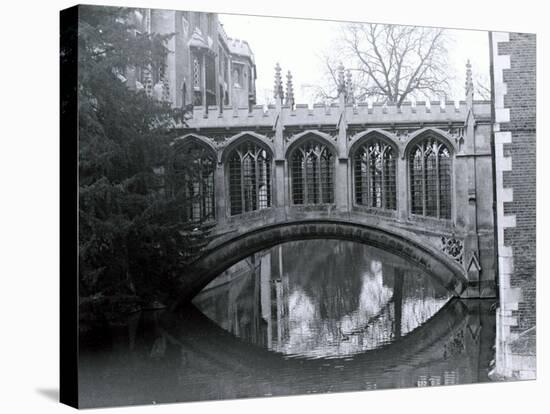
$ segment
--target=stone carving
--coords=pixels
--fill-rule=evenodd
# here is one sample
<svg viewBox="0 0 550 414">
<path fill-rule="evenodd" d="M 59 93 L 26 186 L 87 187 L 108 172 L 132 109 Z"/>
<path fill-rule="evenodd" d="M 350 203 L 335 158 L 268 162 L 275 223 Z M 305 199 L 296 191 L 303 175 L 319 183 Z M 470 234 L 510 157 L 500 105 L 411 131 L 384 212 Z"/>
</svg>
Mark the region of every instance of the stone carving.
<svg viewBox="0 0 550 414">
<path fill-rule="evenodd" d="M 394 134 L 400 142 L 404 142 L 408 140 L 410 135 L 409 130 L 396 130 L 395 129 Z"/>
<path fill-rule="evenodd" d="M 391 128 L 389 129 L 384 129 L 384 131 L 388 132 L 394 136 L 398 141 L 403 142 L 407 141 L 409 139 L 410 135 L 410 130 L 408 129 L 401 129 Z"/>
<path fill-rule="evenodd" d="M 453 237 L 449 237 L 441 236 L 442 247 L 442 251 L 451 257 L 456 261 L 461 264 L 463 263 L 463 245 L 462 241 Z"/>
<path fill-rule="evenodd" d="M 452 137 L 457 143 L 464 137 L 464 127 L 458 127 L 454 128 L 449 128 L 447 131 L 447 132 L 451 138 Z"/>
<path fill-rule="evenodd" d="M 214 148 L 221 149 L 225 147 L 230 138 L 229 136 L 219 135 L 215 137 L 209 137 L 209 139 L 213 144 Z"/>
</svg>

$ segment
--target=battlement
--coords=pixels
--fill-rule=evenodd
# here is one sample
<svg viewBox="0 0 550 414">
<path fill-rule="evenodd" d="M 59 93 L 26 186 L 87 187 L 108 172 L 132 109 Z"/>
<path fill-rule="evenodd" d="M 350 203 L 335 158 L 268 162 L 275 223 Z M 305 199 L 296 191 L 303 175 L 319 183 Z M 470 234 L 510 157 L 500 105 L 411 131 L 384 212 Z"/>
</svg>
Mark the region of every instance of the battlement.
<svg viewBox="0 0 550 414">
<path fill-rule="evenodd" d="M 435 101 L 427 102 L 419 101 L 415 103 L 406 102 L 400 106 L 362 103 L 355 105 L 347 104 L 342 107 L 338 104 L 315 104 L 311 107 L 305 104 L 287 105 L 282 105 L 279 111 L 275 105 L 264 106 L 256 105 L 250 109 L 246 107 L 234 108 L 230 106 L 225 106 L 222 111 L 218 106 L 209 106 L 207 111 L 204 107 L 194 107 L 192 114 L 187 121 L 188 127 L 193 129 L 242 127 L 251 128 L 273 126 L 279 117 L 285 126 L 295 126 L 331 124 L 335 125 L 339 123 L 343 111 L 347 124 L 376 124 L 465 122 L 469 109 L 467 102 L 463 101 Z M 490 101 L 473 101 L 473 111 L 476 119 L 485 120 L 490 120 Z"/>
</svg>

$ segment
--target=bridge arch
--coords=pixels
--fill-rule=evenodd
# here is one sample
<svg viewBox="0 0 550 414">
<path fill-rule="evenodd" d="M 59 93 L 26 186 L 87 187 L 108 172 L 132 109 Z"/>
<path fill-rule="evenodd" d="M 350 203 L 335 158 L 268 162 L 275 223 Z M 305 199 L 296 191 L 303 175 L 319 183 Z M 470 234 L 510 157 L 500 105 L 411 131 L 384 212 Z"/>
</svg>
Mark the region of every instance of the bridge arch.
<svg viewBox="0 0 550 414">
<path fill-rule="evenodd" d="M 335 166 L 338 152 L 331 140 L 329 135 L 315 131 L 308 131 L 298 135 L 287 150 L 286 156 L 288 169 L 288 175 L 290 179 L 290 189 L 291 201 L 293 205 L 334 204 Z"/>
<path fill-rule="evenodd" d="M 246 131 L 234 136 L 224 150 L 221 157 L 224 164 L 225 187 L 229 202 L 226 206 L 227 211 L 230 216 L 238 215 L 271 207 L 272 203 L 273 150 L 267 138 L 259 134 Z"/>
<path fill-rule="evenodd" d="M 220 163 L 226 163 L 228 157 L 234 149 L 244 142 L 249 141 L 253 142 L 262 147 L 269 152 L 270 157 L 273 157 L 274 153 L 273 143 L 265 136 L 257 133 L 253 131 L 243 131 L 229 138 L 226 145 L 221 154 L 220 159 Z"/>
<path fill-rule="evenodd" d="M 452 157 L 458 152 L 458 148 L 452 137 L 445 131 L 438 128 L 428 127 L 416 131 L 409 135 L 409 141 L 406 146 L 402 154 L 402 157 L 406 157 L 418 142 L 425 138 L 432 137 L 437 139 L 446 145 L 451 152 Z"/>
<path fill-rule="evenodd" d="M 286 149 L 285 153 L 285 157 L 287 161 L 297 147 L 301 146 L 305 142 L 309 140 L 313 140 L 327 146 L 331 151 L 335 157 L 339 156 L 338 150 L 335 144 L 333 138 L 329 134 L 316 130 L 310 129 L 312 130 L 306 130 L 291 137 L 290 142 L 291 142 Z"/>
<path fill-rule="evenodd" d="M 179 151 L 177 150 L 193 143 L 196 143 L 211 150 L 215 154 L 217 153 L 216 149 L 209 138 L 195 133 L 190 133 L 185 135 L 178 137 L 173 140 L 170 145 L 171 145 L 174 151 Z"/>
<path fill-rule="evenodd" d="M 378 139 L 385 142 L 385 143 L 393 148 L 397 156 L 401 155 L 399 149 L 398 141 L 395 135 L 381 129 L 375 128 L 363 131 L 356 134 L 350 139 L 350 148 L 348 152 L 349 159 L 353 157 L 358 148 L 366 143 L 370 140 L 374 139 Z"/>
<path fill-rule="evenodd" d="M 351 161 L 352 185 L 350 189 L 355 205 L 391 211 L 397 211 L 397 160 L 399 156 L 399 147 L 390 133 L 376 129 L 371 129 L 358 134 L 354 137 L 354 141 L 349 150 L 349 157 Z"/>
<path fill-rule="evenodd" d="M 217 152 L 208 139 L 196 134 L 189 134 L 177 138 L 171 143 L 172 149 L 167 167 L 169 174 L 167 180 L 167 189 L 174 195 L 189 200 L 179 211 L 181 220 L 195 222 L 215 219 L 215 172 L 217 160 Z"/>
<path fill-rule="evenodd" d="M 368 224 L 332 219 L 303 219 L 261 226 L 249 229 L 239 229 L 232 236 L 224 237 L 208 246 L 203 253 L 192 265 L 192 280 L 185 281 L 186 297 L 193 297 L 212 280 L 233 264 L 257 252 L 288 241 L 324 238 L 346 240 L 370 245 L 393 253 L 413 263 L 426 272 L 450 291 L 459 296 L 467 286 L 468 281 L 461 266 L 442 252 L 422 242 L 405 232 L 376 224 Z"/>
<path fill-rule="evenodd" d="M 455 183 L 455 160 L 456 148 L 452 141 L 444 131 L 433 128 L 425 128 L 413 134 L 404 153 L 407 159 L 409 203 L 409 210 L 411 214 L 419 216 L 430 217 L 440 220 L 453 220 L 456 202 L 454 191 Z"/>
</svg>

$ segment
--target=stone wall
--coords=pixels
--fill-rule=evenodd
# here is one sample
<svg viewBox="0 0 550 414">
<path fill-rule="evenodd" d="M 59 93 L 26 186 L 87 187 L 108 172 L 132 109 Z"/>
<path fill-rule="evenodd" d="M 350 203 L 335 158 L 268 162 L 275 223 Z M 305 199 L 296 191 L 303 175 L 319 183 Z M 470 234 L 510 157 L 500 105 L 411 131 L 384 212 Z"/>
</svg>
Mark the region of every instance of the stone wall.
<svg viewBox="0 0 550 414">
<path fill-rule="evenodd" d="M 526 354 L 534 354 L 534 337 L 536 322 L 536 121 L 536 38 L 534 34 L 511 33 L 491 33 L 494 101 L 494 129 L 496 185 L 498 254 L 499 260 L 500 305 L 499 313 L 500 325 L 498 334 L 497 355 L 497 366 L 499 374 L 521 378 L 532 378 L 535 374 L 535 366 L 532 360 L 528 365 L 524 363 Z M 514 344 L 519 341 L 531 346 L 523 346 L 520 353 Z M 510 364 L 512 360 L 523 361 L 519 364 Z"/>
<path fill-rule="evenodd" d="M 535 295 L 536 197 L 536 48 L 535 35 L 514 33 L 493 33 L 493 44 L 495 107 L 495 137 L 497 181 L 497 212 L 501 293 L 503 302 L 517 304 L 510 308 L 516 323 L 512 329 L 522 331 L 535 325 Z"/>
</svg>

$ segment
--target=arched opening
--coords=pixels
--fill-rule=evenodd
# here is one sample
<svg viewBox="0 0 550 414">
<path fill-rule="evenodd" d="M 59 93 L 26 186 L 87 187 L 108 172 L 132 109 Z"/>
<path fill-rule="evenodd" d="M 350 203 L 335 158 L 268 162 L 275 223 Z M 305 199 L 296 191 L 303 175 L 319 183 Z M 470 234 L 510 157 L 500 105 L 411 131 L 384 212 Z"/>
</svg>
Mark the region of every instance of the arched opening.
<svg viewBox="0 0 550 414">
<path fill-rule="evenodd" d="M 229 186 L 230 202 L 230 211 L 231 215 L 235 215 L 271 207 L 271 156 L 266 149 L 251 140 L 246 140 L 233 149 L 228 157 Z"/>
<path fill-rule="evenodd" d="M 188 142 L 182 143 L 176 147 L 173 161 L 174 183 L 174 191 L 176 196 L 181 202 L 182 207 L 181 212 L 181 220 L 191 222 L 201 222 L 215 219 L 214 171 L 215 169 L 215 155 L 212 150 L 205 145 L 195 140 L 191 140 Z"/>
<path fill-rule="evenodd" d="M 319 140 L 312 138 L 305 141 L 293 150 L 289 159 L 292 196 L 292 202 L 296 205 L 306 205 L 334 203 L 334 155 L 327 145 Z"/>
<path fill-rule="evenodd" d="M 451 152 L 445 143 L 433 136 L 429 136 L 415 144 L 411 149 L 409 153 L 411 214 L 450 220 L 452 208 L 451 196 L 452 168 Z"/>
<path fill-rule="evenodd" d="M 411 262 L 424 270 L 444 287 L 458 296 L 463 292 L 468 283 L 462 266 L 441 251 L 407 235 L 400 231 L 395 231 L 373 225 L 360 224 L 347 221 L 322 219 L 318 220 L 308 219 L 268 225 L 261 225 L 255 229 L 238 232 L 232 237 L 212 246 L 203 252 L 202 256 L 193 264 L 194 277 L 189 286 L 188 296 L 192 297 L 227 268 L 248 256 L 254 253 L 271 247 L 281 243 L 295 240 L 326 239 L 334 239 L 354 241 L 382 249 Z"/>
<path fill-rule="evenodd" d="M 396 210 L 396 154 L 393 147 L 380 139 L 374 138 L 367 141 L 356 150 L 353 158 L 354 162 L 355 204 L 375 208 L 390 210 Z"/>
</svg>

